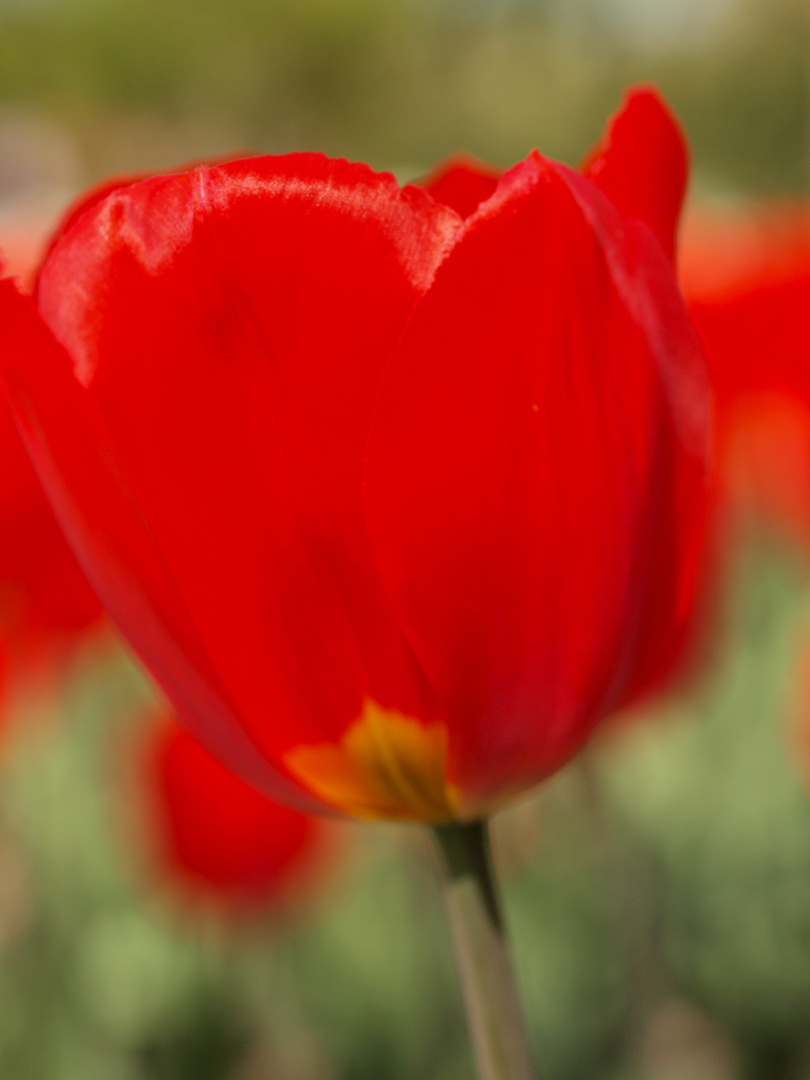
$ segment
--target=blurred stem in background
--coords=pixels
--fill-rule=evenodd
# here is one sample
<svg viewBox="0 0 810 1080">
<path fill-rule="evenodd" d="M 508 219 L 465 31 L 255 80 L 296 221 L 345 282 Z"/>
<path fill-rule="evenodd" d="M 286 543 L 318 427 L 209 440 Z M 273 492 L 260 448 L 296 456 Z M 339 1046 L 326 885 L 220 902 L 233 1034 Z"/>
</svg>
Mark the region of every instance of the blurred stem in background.
<svg viewBox="0 0 810 1080">
<path fill-rule="evenodd" d="M 433 827 L 433 833 L 439 852 L 444 878 L 444 889 L 466 1009 L 481 1080 L 531 1080 L 532 1072 L 526 1031 L 505 935 L 492 864 L 487 822 L 478 821 L 467 824 L 455 823 Z"/>
</svg>

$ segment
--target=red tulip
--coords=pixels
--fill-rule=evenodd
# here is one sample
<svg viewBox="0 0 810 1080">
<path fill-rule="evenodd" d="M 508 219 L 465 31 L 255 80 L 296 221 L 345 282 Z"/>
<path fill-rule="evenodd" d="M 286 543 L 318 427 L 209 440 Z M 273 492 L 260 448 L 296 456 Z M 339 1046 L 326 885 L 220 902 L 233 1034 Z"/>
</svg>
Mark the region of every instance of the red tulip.
<svg viewBox="0 0 810 1080">
<path fill-rule="evenodd" d="M 150 726 L 148 745 L 144 747 L 146 812 L 157 863 L 164 876 L 193 898 L 214 902 L 232 912 L 283 908 L 311 870 L 324 848 L 323 826 L 312 817 L 267 799 L 224 767 L 174 721 L 164 720 L 159 727 Z"/>
<path fill-rule="evenodd" d="M 688 230 L 680 269 L 693 319 L 704 342 L 716 401 L 716 463 L 721 485 L 734 499 L 744 499 L 787 526 L 806 543 L 810 542 L 810 263 L 810 211 L 800 207 L 777 207 L 727 219 L 697 219 Z"/>
<path fill-rule="evenodd" d="M 658 99 L 647 90 L 629 98 L 587 179 L 535 153 L 507 173 L 467 219 L 426 193 L 362 166 L 309 154 L 251 159 L 132 183 L 76 211 L 48 254 L 33 301 L 5 281 L 0 288 L 3 375 L 35 462 L 69 538 L 109 611 L 167 691 L 182 720 L 222 759 L 279 799 L 356 815 L 432 821 L 472 817 L 561 767 L 604 716 L 658 679 L 686 622 L 703 532 L 709 406 L 703 364 L 667 259 L 682 191 L 655 169 L 660 146 L 684 150 L 678 130 Z"/>
<path fill-rule="evenodd" d="M 78 567 L 58 525 L 5 402 L 0 402 L 0 576 L 0 635 L 10 659 L 28 660 L 63 647 L 100 616 L 100 606 Z M 31 268 L 23 259 L 31 250 L 23 245 L 21 236 L 15 234 L 16 270 L 27 275 Z M 0 248 L 5 239 L 0 235 Z"/>
</svg>

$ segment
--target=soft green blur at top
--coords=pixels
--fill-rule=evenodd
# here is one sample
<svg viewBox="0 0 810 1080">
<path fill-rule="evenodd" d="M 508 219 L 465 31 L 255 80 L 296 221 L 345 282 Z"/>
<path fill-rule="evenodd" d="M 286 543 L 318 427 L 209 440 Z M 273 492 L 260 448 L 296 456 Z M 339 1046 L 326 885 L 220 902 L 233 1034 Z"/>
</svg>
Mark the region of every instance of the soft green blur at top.
<svg viewBox="0 0 810 1080">
<path fill-rule="evenodd" d="M 575 163 L 593 140 L 627 84 L 643 79 L 658 82 L 684 120 L 694 149 L 699 182 L 710 190 L 800 191 L 808 187 L 808 69 L 810 26 L 800 0 L 444 0 L 0 0 L 0 136 L 4 116 L 24 112 L 60 126 L 76 140 L 83 182 L 120 170 L 165 168 L 191 158 L 246 149 L 268 152 L 314 149 L 409 173 L 461 148 L 506 166 L 537 146 L 550 155 Z"/>
</svg>

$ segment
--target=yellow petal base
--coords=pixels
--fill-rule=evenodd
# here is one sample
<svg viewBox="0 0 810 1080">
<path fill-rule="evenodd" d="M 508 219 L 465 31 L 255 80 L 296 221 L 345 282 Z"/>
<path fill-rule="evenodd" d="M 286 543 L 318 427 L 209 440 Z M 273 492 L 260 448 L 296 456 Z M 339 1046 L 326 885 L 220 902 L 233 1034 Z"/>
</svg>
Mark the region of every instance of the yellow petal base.
<svg viewBox="0 0 810 1080">
<path fill-rule="evenodd" d="M 446 780 L 447 730 L 442 724 L 424 725 L 394 709 L 385 709 L 367 697 L 361 715 L 344 734 L 339 743 L 297 746 L 285 755 L 284 762 L 290 773 L 323 802 L 350 816 L 371 819 L 393 819 L 425 822 L 446 821 L 460 817 L 459 791 Z"/>
</svg>

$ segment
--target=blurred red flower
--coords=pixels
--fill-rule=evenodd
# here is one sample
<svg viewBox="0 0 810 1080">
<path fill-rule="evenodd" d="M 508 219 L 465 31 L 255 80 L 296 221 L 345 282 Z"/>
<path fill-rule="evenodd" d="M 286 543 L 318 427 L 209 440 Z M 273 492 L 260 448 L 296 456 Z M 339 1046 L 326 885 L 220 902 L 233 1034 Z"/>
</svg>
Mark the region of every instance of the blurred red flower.
<svg viewBox="0 0 810 1080">
<path fill-rule="evenodd" d="M 22 659 L 55 646 L 63 645 L 100 616 L 100 605 L 88 585 L 65 541 L 18 434 L 8 407 L 4 402 L 0 404 L 0 458 L 4 465 L 0 478 L 0 633 L 7 641 L 10 655 Z"/>
<path fill-rule="evenodd" d="M 681 275 L 692 317 L 705 346 L 716 403 L 716 469 L 722 490 L 736 502 L 743 501 L 786 526 L 805 543 L 810 543 L 810 271 L 810 207 L 766 206 L 732 216 L 694 217 L 686 232 L 681 261 Z"/>
<path fill-rule="evenodd" d="M 231 773 L 178 724 L 167 717 L 147 726 L 143 757 L 145 808 L 150 842 L 160 874 L 182 890 L 188 899 L 212 903 L 230 914 L 277 911 L 287 907 L 322 859 L 327 847 L 323 825 L 310 816 L 270 800 Z"/>
<path fill-rule="evenodd" d="M 23 663 L 49 661 L 60 655 L 80 634 L 100 617 L 101 609 L 64 538 L 19 435 L 11 412 L 4 401 L 0 401 L 0 459 L 3 465 L 0 475 L 0 645 L 7 663 L 2 665 L 4 672 Z M 15 270 L 27 276 L 32 269 L 23 256 L 30 258 L 33 245 L 25 248 L 19 235 L 15 234 Z M 0 252 L 4 246 L 5 234 L 0 234 Z"/>
<path fill-rule="evenodd" d="M 74 210 L 41 270 L 35 301 L 2 282 L 3 375 L 45 486 L 104 603 L 166 690 L 183 721 L 224 761 L 276 797 L 356 815 L 431 821 L 472 817 L 561 767 L 606 715 L 653 683 L 669 663 L 688 616 L 704 531 L 709 408 L 705 370 L 668 260 L 683 193 L 686 154 L 678 128 L 653 92 L 631 94 L 584 177 L 535 153 L 506 173 L 479 207 L 453 207 L 366 167 L 307 154 L 246 160 L 125 185 Z"/>
</svg>

